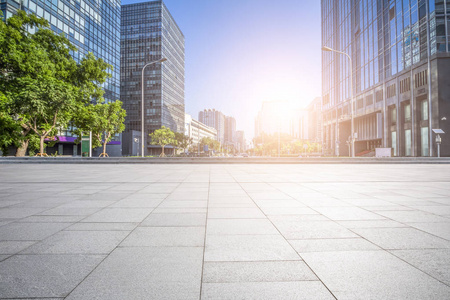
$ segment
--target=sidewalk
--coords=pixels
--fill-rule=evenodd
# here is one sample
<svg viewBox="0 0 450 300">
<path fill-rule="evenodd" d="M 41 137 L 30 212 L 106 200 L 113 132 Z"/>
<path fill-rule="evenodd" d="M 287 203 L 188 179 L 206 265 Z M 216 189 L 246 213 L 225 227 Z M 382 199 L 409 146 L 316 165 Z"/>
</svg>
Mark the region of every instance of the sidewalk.
<svg viewBox="0 0 450 300">
<path fill-rule="evenodd" d="M 450 299 L 450 170 L 448 165 L 418 164 L 307 164 L 303 165 L 253 164 L 70 164 L 2 164 L 0 168 L 0 298 L 105 299 L 418 299 Z"/>
</svg>

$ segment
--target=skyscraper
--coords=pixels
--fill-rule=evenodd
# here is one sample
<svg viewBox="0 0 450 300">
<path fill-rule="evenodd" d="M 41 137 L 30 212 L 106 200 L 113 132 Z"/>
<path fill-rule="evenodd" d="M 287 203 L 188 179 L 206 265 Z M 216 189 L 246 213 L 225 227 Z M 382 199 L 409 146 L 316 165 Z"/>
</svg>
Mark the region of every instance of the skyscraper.
<svg viewBox="0 0 450 300">
<path fill-rule="evenodd" d="M 235 147 L 236 141 L 236 121 L 234 117 L 229 116 L 225 116 L 225 144 L 234 145 Z"/>
<path fill-rule="evenodd" d="M 246 151 L 247 150 L 246 145 L 245 135 L 244 131 L 240 130 L 241 131 L 236 131 L 236 149 L 238 153 L 241 153 Z"/>
<path fill-rule="evenodd" d="M 322 131 L 321 104 L 322 102 L 320 97 L 313 99 L 313 101 L 306 107 L 308 118 L 308 139 L 311 141 L 322 143 Z"/>
<path fill-rule="evenodd" d="M 262 134 L 271 135 L 280 133 L 291 134 L 291 126 L 293 115 L 293 110 L 286 101 L 264 101 L 261 107 L 255 120 L 255 138 L 264 135 Z"/>
<path fill-rule="evenodd" d="M 222 144 L 226 143 L 225 142 L 225 117 L 223 113 L 214 109 L 206 109 L 204 110 L 199 112 L 199 122 L 200 122 L 216 129 L 217 131 L 217 140 Z"/>
<path fill-rule="evenodd" d="M 114 101 L 120 98 L 119 80 L 120 68 L 120 19 L 121 9 L 119 0 L 105 0 L 101 1 L 91 0 L 55 0 L 49 1 L 45 0 L 0 0 L 0 8 L 3 13 L 4 18 L 8 18 L 18 10 L 22 9 L 28 13 L 33 13 L 47 20 L 52 30 L 57 33 L 64 33 L 71 43 L 77 47 L 78 51 L 70 53 L 78 63 L 86 53 L 91 52 L 98 58 L 102 59 L 113 66 L 113 70 L 109 70 L 113 76 L 105 81 L 104 88 L 106 101 Z M 60 154 L 69 155 L 81 155 L 81 146 L 73 144 L 76 137 L 71 133 L 71 128 L 61 130 L 58 143 L 53 148 L 46 148 L 49 153 L 56 151 Z M 112 155 L 121 155 L 120 141 L 115 141 L 113 147 L 107 150 Z M 35 32 L 30 27 L 29 32 Z"/>
<path fill-rule="evenodd" d="M 160 154 L 160 149 L 150 145 L 149 133 L 164 126 L 168 127 L 174 131 L 183 133 L 185 124 L 184 83 L 184 63 L 185 55 L 183 34 L 168 10 L 163 1 L 152 1 L 150 2 L 122 5 L 121 32 L 121 98 L 127 111 L 126 129 L 123 135 L 123 150 L 125 155 L 131 155 L 132 144 L 137 140 L 136 133 L 141 131 L 141 89 L 142 69 L 146 64 L 164 58 L 168 58 L 166 62 L 153 64 L 145 68 L 144 77 L 144 136 L 145 154 Z"/>
<path fill-rule="evenodd" d="M 450 134 L 450 87 L 448 83 L 450 76 L 450 1 L 438 0 L 322 0 L 322 45 L 349 55 L 353 61 L 350 69 L 349 59 L 344 55 L 329 51 L 323 51 L 322 60 L 324 150 L 330 154 L 349 155 L 346 142 L 351 140 L 351 110 L 350 74 L 353 75 L 355 149 L 356 153 L 378 147 L 392 148 L 395 156 L 436 156 L 435 136 L 431 129 L 440 128 Z M 443 138 L 442 154 L 450 156 L 450 138 Z"/>
</svg>

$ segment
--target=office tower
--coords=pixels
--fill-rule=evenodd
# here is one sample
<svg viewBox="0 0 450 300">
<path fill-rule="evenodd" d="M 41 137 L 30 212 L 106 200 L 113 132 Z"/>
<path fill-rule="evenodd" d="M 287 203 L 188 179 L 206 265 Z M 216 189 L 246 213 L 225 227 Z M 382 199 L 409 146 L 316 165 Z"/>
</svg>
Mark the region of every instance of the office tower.
<svg viewBox="0 0 450 300">
<path fill-rule="evenodd" d="M 308 140 L 315 142 L 322 143 L 322 123 L 321 108 L 322 102 L 320 97 L 313 100 L 306 108 L 308 117 L 308 124 L 307 128 L 308 136 Z"/>
<path fill-rule="evenodd" d="M 199 122 L 200 122 L 216 129 L 217 131 L 217 140 L 223 145 L 225 142 L 225 117 L 223 113 L 214 109 L 206 109 L 204 110 L 199 112 Z"/>
<path fill-rule="evenodd" d="M 225 117 L 225 144 L 231 145 L 235 145 L 236 141 L 236 121 L 234 117 L 226 116 Z"/>
<path fill-rule="evenodd" d="M 184 63 L 185 55 L 183 34 L 165 5 L 161 0 L 141 3 L 122 5 L 121 32 L 121 98 L 127 111 L 126 129 L 123 135 L 124 155 L 134 155 L 132 148 L 140 144 L 141 122 L 141 93 L 142 70 L 145 65 L 151 62 L 166 58 L 166 62 L 151 64 L 145 68 L 144 77 L 144 142 L 145 154 L 157 154 L 161 151 L 159 147 L 150 145 L 149 134 L 162 126 L 168 127 L 174 131 L 182 133 L 185 129 L 184 78 Z"/>
<path fill-rule="evenodd" d="M 104 84 L 104 97 L 106 101 L 114 101 L 120 98 L 120 87 L 119 83 L 120 65 L 120 19 L 121 9 L 119 0 L 96 1 L 92 0 L 55 0 L 51 1 L 37 0 L 25 0 L 21 1 L 9 0 L 0 0 L 0 7 L 4 18 L 8 18 L 20 9 L 46 19 L 54 33 L 64 33 L 70 41 L 78 50 L 70 53 L 78 63 L 88 52 L 92 52 L 97 58 L 101 58 L 114 68 L 109 72 L 113 75 Z M 58 143 L 53 147 L 48 147 L 46 151 L 50 154 L 56 151 L 60 154 L 69 155 L 81 155 L 81 146 L 74 143 L 76 138 L 71 131 L 71 127 L 60 131 Z M 118 136 L 108 148 L 109 155 L 121 156 L 120 140 Z M 30 27 L 29 32 L 35 32 Z"/>
<path fill-rule="evenodd" d="M 291 137 L 300 140 L 307 140 L 308 138 L 308 127 L 309 123 L 308 121 L 309 119 L 308 114 L 306 109 L 296 109 L 292 111 L 292 117 L 290 121 L 290 133 Z"/>
<path fill-rule="evenodd" d="M 240 130 L 238 131 L 236 131 L 236 148 L 239 153 L 245 152 L 247 150 L 246 145 L 245 135 L 244 131 Z"/>
<path fill-rule="evenodd" d="M 346 56 L 332 51 L 324 51 L 322 55 L 322 78 L 324 149 L 328 154 L 350 155 L 346 143 L 351 140 L 351 116 L 354 116 L 355 153 L 379 147 L 392 148 L 394 156 L 437 156 L 435 136 L 432 130 L 439 128 L 450 134 L 450 87 L 448 83 L 450 76 L 450 0 L 406 0 L 402 1 L 374 0 L 369 1 L 329 0 L 322 0 L 322 46 L 346 53 L 351 57 L 352 65 Z M 442 155 L 450 156 L 450 138 L 443 137 L 442 142 Z M 353 115 L 351 107 L 351 77 L 354 97 Z"/>
<path fill-rule="evenodd" d="M 287 102 L 283 101 L 264 101 L 259 111 L 255 121 L 255 137 L 259 137 L 263 134 L 270 135 L 281 133 L 282 134 L 291 134 L 291 127 L 293 114 L 293 110 L 289 106 Z"/>
</svg>

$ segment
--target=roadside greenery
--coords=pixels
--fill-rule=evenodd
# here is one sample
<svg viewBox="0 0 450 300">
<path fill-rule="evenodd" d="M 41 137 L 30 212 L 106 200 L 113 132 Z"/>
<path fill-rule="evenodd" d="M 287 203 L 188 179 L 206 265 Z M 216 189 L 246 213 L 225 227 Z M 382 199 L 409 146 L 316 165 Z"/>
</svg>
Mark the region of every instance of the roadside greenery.
<svg viewBox="0 0 450 300">
<path fill-rule="evenodd" d="M 165 157 L 165 155 L 164 150 L 167 145 L 175 145 L 176 143 L 175 134 L 171 129 L 164 126 L 161 127 L 161 128 L 154 131 L 154 132 L 149 134 L 149 135 L 151 139 L 151 145 L 159 145 L 161 148 L 161 152 L 160 157 Z"/>
<path fill-rule="evenodd" d="M 183 153 L 192 145 L 193 141 L 193 139 L 186 135 L 182 133 L 175 132 L 175 137 L 176 145 L 182 152 Z"/>
<path fill-rule="evenodd" d="M 63 34 L 59 35 L 51 30 L 47 21 L 32 14 L 27 14 L 23 11 L 18 11 L 15 15 L 0 23 L 0 149 L 6 156 L 9 147 L 17 147 L 16 156 L 24 156 L 29 146 L 36 144 L 36 138 L 39 142 L 39 156 L 46 156 L 44 149 L 47 141 L 57 142 L 56 136 L 59 130 L 65 128 L 70 124 L 77 126 L 79 135 L 83 131 L 93 131 L 96 141 L 93 146 L 103 146 L 104 152 L 106 144 L 116 134 L 124 130 L 125 111 L 121 108 L 122 102 L 104 104 L 102 84 L 111 76 L 108 72 L 112 67 L 101 59 L 96 59 L 92 53 L 88 53 L 77 63 L 72 56 L 77 50 Z M 34 33 L 30 33 L 29 29 L 34 29 Z"/>
<path fill-rule="evenodd" d="M 280 143 L 280 155 L 305 155 L 321 151 L 321 144 L 308 141 L 304 140 L 299 140 L 295 139 L 289 135 L 282 133 L 278 138 L 278 134 L 268 135 L 269 134 L 264 134 L 254 138 L 253 140 L 254 148 L 250 150 L 253 154 L 261 156 L 278 156 L 278 140 Z"/>
<path fill-rule="evenodd" d="M 221 147 L 220 142 L 209 137 L 205 137 L 200 140 L 200 141 L 201 150 L 203 151 L 204 146 L 208 146 L 209 151 L 210 150 L 214 150 L 215 152 L 219 152 Z"/>
<path fill-rule="evenodd" d="M 105 103 L 89 104 L 79 107 L 79 111 L 74 117 L 73 123 L 77 128 L 75 131 L 79 137 L 78 141 L 80 140 L 84 133 L 91 132 L 93 137 L 92 144 L 94 148 L 101 147 L 103 150 L 99 157 L 108 157 L 106 150 L 106 145 L 112 140 L 115 135 L 124 131 L 125 127 L 124 123 L 126 115 L 126 111 L 122 107 L 122 101 L 116 101 L 109 103 Z"/>
</svg>

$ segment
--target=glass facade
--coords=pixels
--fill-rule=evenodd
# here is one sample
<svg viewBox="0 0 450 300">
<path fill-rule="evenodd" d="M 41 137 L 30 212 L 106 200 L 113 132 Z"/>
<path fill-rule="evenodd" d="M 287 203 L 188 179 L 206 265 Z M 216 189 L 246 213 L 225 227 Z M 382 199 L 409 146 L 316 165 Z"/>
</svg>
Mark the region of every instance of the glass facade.
<svg viewBox="0 0 450 300">
<path fill-rule="evenodd" d="M 351 113 L 350 73 L 353 75 L 353 93 L 355 97 L 355 107 L 353 114 L 360 116 L 379 112 L 385 114 L 388 106 L 402 107 L 402 101 L 411 101 L 411 106 L 407 107 L 410 117 L 400 121 L 410 123 L 409 128 L 402 129 L 402 123 L 397 131 L 411 130 L 411 139 L 407 134 L 400 136 L 402 148 L 396 147 L 397 155 L 420 155 L 420 141 L 425 133 L 419 129 L 425 125 L 416 123 L 421 117 L 412 115 L 416 109 L 420 111 L 420 105 L 425 105 L 428 110 L 424 115 L 431 114 L 433 104 L 437 107 L 438 98 L 430 92 L 431 87 L 430 77 L 439 75 L 439 68 L 447 69 L 448 61 L 440 63 L 449 57 L 450 48 L 450 0 L 321 0 L 322 20 L 322 45 L 350 55 L 352 64 L 346 56 L 330 51 L 322 51 L 322 92 L 323 100 L 322 107 L 325 124 L 324 132 L 328 134 L 325 138 L 329 148 L 333 148 L 331 136 L 341 134 L 348 131 L 343 129 L 343 124 Z M 377 146 L 389 146 L 389 132 L 394 131 L 388 121 L 391 116 L 386 116 L 382 122 L 386 129 L 383 136 L 373 136 L 362 142 L 375 141 Z M 414 99 L 420 94 L 426 94 L 427 104 L 418 103 L 423 99 Z M 362 132 L 358 132 L 358 136 L 366 136 Z M 435 88 L 442 88 L 437 83 Z M 428 140 L 432 136 L 429 131 Z"/>
<path fill-rule="evenodd" d="M 121 34 L 121 98 L 127 111 L 126 126 L 126 132 L 141 131 L 141 92 L 142 68 L 146 64 L 164 57 L 167 61 L 150 65 L 145 68 L 144 79 L 144 109 L 145 136 L 164 125 L 180 133 L 184 132 L 184 119 L 185 115 L 184 96 L 184 36 L 162 0 L 126 5 L 122 5 Z M 124 149 L 127 142 L 133 143 L 124 139 Z"/>
<path fill-rule="evenodd" d="M 77 51 L 70 53 L 78 63 L 88 52 L 92 52 L 96 57 L 102 59 L 114 68 L 109 71 L 113 76 L 105 81 L 103 87 L 105 92 L 104 97 L 107 102 L 115 101 L 120 98 L 120 19 L 121 11 L 120 0 L 0 0 L 0 7 L 3 13 L 3 17 L 7 18 L 20 9 L 46 19 L 54 32 L 59 33 L 64 33 L 71 43 L 77 47 Z M 60 130 L 60 142 L 54 147 L 46 149 L 49 154 L 58 150 L 58 154 L 73 155 L 79 155 L 81 150 L 80 145 L 74 145 L 75 136 L 73 135 L 71 126 Z M 120 136 L 115 136 L 114 140 L 116 145 L 108 150 L 111 156 L 121 156 Z M 31 27 L 28 31 L 33 32 Z"/>
<path fill-rule="evenodd" d="M 44 18 L 49 22 L 51 29 L 57 33 L 64 33 L 68 38 L 79 50 L 71 53 L 77 62 L 86 54 L 91 51 L 97 58 L 101 58 L 105 61 L 113 66 L 112 77 L 107 80 L 104 84 L 105 95 L 104 96 L 107 101 L 114 101 L 119 99 L 120 95 L 119 85 L 120 63 L 120 4 L 120 0 L 24 0 L 20 1 L 8 0 L 0 0 L 0 6 L 4 16 L 7 18 L 19 9 L 24 10 L 29 13 L 33 13 L 40 17 Z"/>
</svg>

